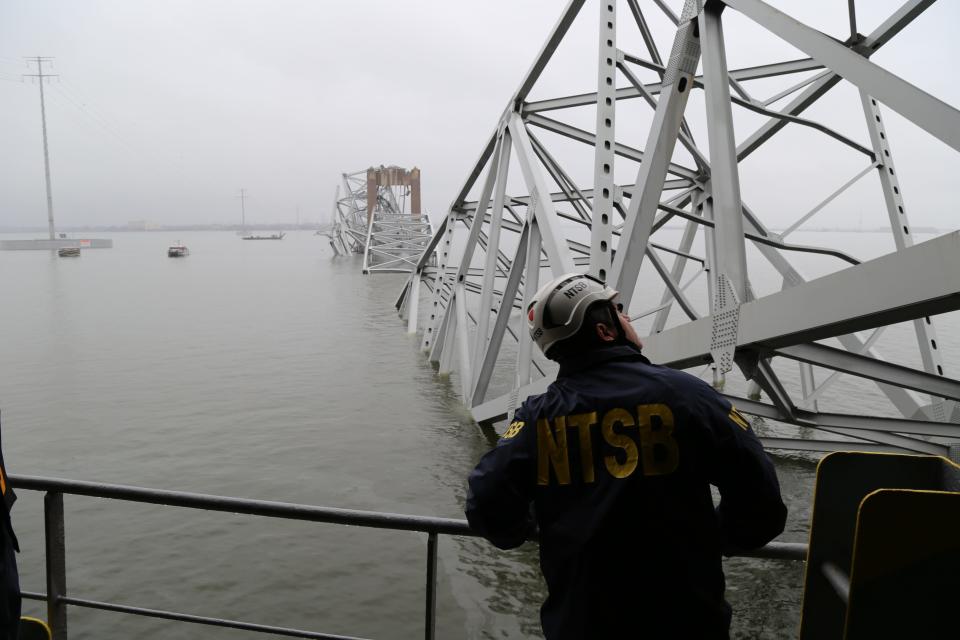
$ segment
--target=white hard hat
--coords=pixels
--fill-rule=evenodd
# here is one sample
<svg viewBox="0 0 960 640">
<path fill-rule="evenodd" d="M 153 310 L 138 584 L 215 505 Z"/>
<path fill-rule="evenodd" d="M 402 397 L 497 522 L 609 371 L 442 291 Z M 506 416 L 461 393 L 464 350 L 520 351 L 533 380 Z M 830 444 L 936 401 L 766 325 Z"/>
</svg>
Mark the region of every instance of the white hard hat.
<svg viewBox="0 0 960 640">
<path fill-rule="evenodd" d="M 546 283 L 535 295 L 527 310 L 528 327 L 531 336 L 544 354 L 556 343 L 571 337 L 579 331 L 589 306 L 596 301 L 610 301 L 619 293 L 590 275 L 575 273 L 567 273 Z"/>
</svg>

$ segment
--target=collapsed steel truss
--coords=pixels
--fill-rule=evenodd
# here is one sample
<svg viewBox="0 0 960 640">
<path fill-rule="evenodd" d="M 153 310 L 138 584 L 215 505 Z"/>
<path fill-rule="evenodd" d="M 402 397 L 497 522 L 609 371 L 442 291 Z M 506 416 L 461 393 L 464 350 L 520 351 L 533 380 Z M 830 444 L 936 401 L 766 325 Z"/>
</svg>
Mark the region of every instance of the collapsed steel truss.
<svg viewBox="0 0 960 640">
<path fill-rule="evenodd" d="M 431 239 L 432 231 L 428 216 L 420 211 L 419 169 L 409 171 L 393 166 L 369 169 L 349 174 L 343 173 L 342 179 L 345 196 L 341 198 L 339 185 L 335 194 L 333 223 L 326 234 L 336 255 L 363 254 L 363 273 L 380 272 L 411 272 Z M 407 195 L 411 196 L 409 211 L 407 205 Z"/>
<path fill-rule="evenodd" d="M 556 372 L 532 347 L 521 313 L 542 281 L 569 271 L 587 271 L 615 287 L 644 339 L 646 354 L 655 362 L 703 374 L 712 369 L 713 379 L 743 411 L 768 419 L 768 447 L 820 451 L 849 447 L 849 437 L 863 450 L 903 450 L 943 454 L 960 438 L 960 381 L 946 377 L 936 332 L 937 315 L 960 309 L 960 231 L 914 245 L 880 105 L 892 110 L 960 152 L 960 112 L 869 61 L 871 56 L 933 4 L 933 0 L 910 0 L 867 36 L 857 32 L 854 0 L 849 0 L 850 36 L 842 43 L 756 0 L 687 0 L 679 17 L 661 0 L 650 3 L 677 27 L 670 56 L 664 64 L 638 0 L 600 0 L 596 92 L 536 101 L 527 98 L 586 1 L 570 0 L 396 302 L 411 333 L 423 329 L 422 345 L 442 373 L 456 372 L 463 399 L 479 423 L 506 419 L 527 395 L 544 391 Z M 833 139 L 866 167 L 786 229 L 775 234 L 764 222 L 764 215 L 741 199 L 740 163 L 788 126 Z M 896 251 L 862 263 L 848 249 L 791 244 L 786 237 L 869 173 L 876 175 Z M 728 70 L 722 19 L 724 9 L 739 12 L 809 57 Z M 800 115 L 843 79 L 854 86 L 870 140 L 863 141 Z M 593 151 L 593 188 L 579 186 L 538 134 L 582 142 Z M 838 380 L 853 377 L 882 401 L 873 414 L 820 410 Z M 643 150 L 616 141 L 617 105 L 640 100 L 654 111 Z M 888 327 L 905 327 L 917 337 L 911 364 L 885 360 L 878 352 L 878 339 Z M 647 50 L 642 55 L 617 48 L 617 5 L 626 6 Z M 709 151 L 702 150 L 684 116 L 689 94 L 703 90 Z M 734 140 L 733 108 L 744 108 L 764 117 L 763 123 L 739 143 Z M 594 133 L 546 114 L 585 106 L 596 108 Z M 828 275 L 808 281 L 794 263 L 800 255 L 834 260 Z M 764 100 L 754 96 L 750 80 L 795 77 L 793 85 Z M 782 281 L 782 290 L 761 294 L 756 287 L 764 268 Z M 636 166 L 635 182 L 614 183 L 614 162 Z M 507 193 L 511 163 L 522 175 L 522 193 Z M 668 224 L 683 224 L 679 239 L 669 242 Z M 643 295 L 655 279 L 663 293 Z"/>
</svg>

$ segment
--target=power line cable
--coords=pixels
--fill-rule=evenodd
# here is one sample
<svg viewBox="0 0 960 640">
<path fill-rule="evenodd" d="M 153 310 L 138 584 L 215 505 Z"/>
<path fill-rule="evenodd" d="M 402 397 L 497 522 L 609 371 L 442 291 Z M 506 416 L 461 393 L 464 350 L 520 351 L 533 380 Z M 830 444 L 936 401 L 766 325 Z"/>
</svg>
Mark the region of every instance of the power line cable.
<svg viewBox="0 0 960 640">
<path fill-rule="evenodd" d="M 69 114 L 78 111 L 88 119 L 85 120 L 76 116 L 67 116 L 73 118 L 76 122 L 84 124 L 92 129 L 94 125 L 100 131 L 112 137 L 123 146 L 125 150 L 136 156 L 139 154 L 136 150 L 121 137 L 113 131 L 105 127 L 100 123 L 88 114 L 78 105 L 70 100 L 65 94 L 59 93 L 51 93 L 50 95 L 56 103 L 71 107 L 70 109 L 64 109 L 63 114 Z"/>
<path fill-rule="evenodd" d="M 110 124 L 92 112 L 81 102 L 62 89 L 60 86 L 54 86 L 57 93 L 73 106 L 87 117 L 92 122 L 105 132 L 127 145 L 127 142 Z"/>
<path fill-rule="evenodd" d="M 97 108 L 95 102 L 91 100 L 72 82 L 60 82 L 56 88 L 66 99 L 70 100 L 74 107 L 82 112 L 95 123 L 135 153 L 144 154 L 150 157 L 155 161 L 176 171 L 181 171 L 182 169 L 149 150 L 137 150 L 127 137 L 119 133 L 122 129 L 127 128 L 119 118 L 111 118 L 106 110 Z"/>
<path fill-rule="evenodd" d="M 94 100 L 91 100 L 78 86 L 70 81 L 61 82 L 61 89 L 70 94 L 90 112 L 105 123 L 109 125 L 114 121 L 122 125 L 119 118 L 113 116 L 106 110 L 99 108 Z"/>
<path fill-rule="evenodd" d="M 77 111 L 87 119 L 76 118 L 76 121 L 84 123 L 93 131 L 94 127 L 98 130 L 106 134 L 116 142 L 127 153 L 139 163 L 143 163 L 146 158 L 173 171 L 179 172 L 181 169 L 162 157 L 143 148 L 139 147 L 111 128 L 105 125 L 94 117 L 78 103 L 71 99 L 67 94 L 60 92 L 57 98 L 58 101 L 62 100 L 61 104 L 68 105 L 72 108 L 68 111 Z"/>
</svg>

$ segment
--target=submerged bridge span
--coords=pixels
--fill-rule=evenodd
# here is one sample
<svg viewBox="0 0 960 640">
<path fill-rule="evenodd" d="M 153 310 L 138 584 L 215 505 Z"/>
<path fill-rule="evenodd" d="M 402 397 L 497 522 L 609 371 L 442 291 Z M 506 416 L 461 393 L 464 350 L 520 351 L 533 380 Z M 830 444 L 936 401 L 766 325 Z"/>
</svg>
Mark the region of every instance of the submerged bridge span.
<svg viewBox="0 0 960 640">
<path fill-rule="evenodd" d="M 327 234 L 331 247 L 337 256 L 355 253 L 364 255 L 362 273 L 381 272 L 411 272 L 431 238 L 432 232 L 428 216 L 421 209 L 420 172 L 416 167 L 410 170 L 395 166 L 379 166 L 358 172 L 342 174 L 343 197 L 338 184 L 334 203 L 333 222 Z"/>
<path fill-rule="evenodd" d="M 527 395 L 545 390 L 556 369 L 534 349 L 522 316 L 539 284 L 568 271 L 588 272 L 617 288 L 652 360 L 711 378 L 743 411 L 764 418 L 767 447 L 804 450 L 910 451 L 945 455 L 960 438 L 960 382 L 945 355 L 937 330 L 960 328 L 960 231 L 916 241 L 885 118 L 890 112 L 954 151 L 960 151 L 960 111 L 870 60 L 935 5 L 933 0 L 909 0 L 867 33 L 859 32 L 855 2 L 842 3 L 845 20 L 826 33 L 756 0 L 687 0 L 678 14 L 663 0 L 570 0 L 507 107 L 395 303 L 441 373 L 454 374 L 464 401 L 479 423 L 506 420 Z M 595 91 L 532 99 L 573 30 L 584 23 L 593 31 L 595 70 Z M 805 234 L 812 221 L 832 227 L 851 202 L 886 234 L 881 252 L 862 246 L 862 234 Z M 756 43 L 776 40 L 782 48 L 758 59 Z M 725 37 L 730 22 L 751 36 Z M 640 149 L 628 134 L 640 130 L 646 143 Z M 781 193 L 778 199 L 763 198 L 771 188 Z M 734 56 L 751 64 L 727 65 Z"/>
</svg>

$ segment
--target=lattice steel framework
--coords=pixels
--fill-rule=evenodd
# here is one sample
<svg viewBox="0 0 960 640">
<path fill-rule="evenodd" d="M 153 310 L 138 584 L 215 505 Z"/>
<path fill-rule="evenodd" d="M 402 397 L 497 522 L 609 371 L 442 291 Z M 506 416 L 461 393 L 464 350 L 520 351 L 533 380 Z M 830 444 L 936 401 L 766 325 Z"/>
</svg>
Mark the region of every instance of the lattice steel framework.
<svg viewBox="0 0 960 640">
<path fill-rule="evenodd" d="M 880 105 L 892 110 L 956 151 L 960 151 L 960 112 L 873 63 L 869 58 L 933 4 L 933 0 L 909 0 L 867 36 L 857 32 L 854 0 L 848 1 L 850 34 L 845 41 L 826 35 L 757 0 L 686 1 L 679 16 L 662 0 L 600 0 L 596 92 L 534 101 L 528 97 L 586 0 L 570 0 L 396 302 L 410 332 L 422 331 L 422 345 L 442 373 L 456 373 L 463 399 L 479 423 L 507 419 L 523 397 L 545 390 L 556 370 L 533 349 L 521 313 L 542 281 L 569 271 L 587 271 L 617 288 L 654 362 L 707 375 L 744 411 L 763 418 L 768 447 L 822 451 L 850 447 L 849 438 L 862 450 L 906 450 L 944 455 L 960 437 L 960 381 L 947 377 L 936 324 L 956 322 L 960 299 L 960 231 L 914 245 Z M 859 157 L 862 169 L 837 190 L 838 177 L 809 189 L 823 191 L 818 205 L 777 234 L 741 196 L 740 164 L 787 128 L 829 141 L 837 151 Z M 876 175 L 878 213 L 884 208 L 895 251 L 863 262 L 853 256 L 857 248 L 791 244 L 787 237 L 862 178 Z M 802 58 L 727 69 L 723 23 L 733 10 L 806 55 Z M 866 128 L 849 135 L 802 114 L 843 80 L 858 98 L 852 106 Z M 578 185 L 545 142 L 549 135 L 579 142 L 592 152 L 593 187 Z M 653 111 L 645 146 L 641 150 L 617 141 L 618 111 L 638 101 Z M 657 11 L 676 27 L 670 58 L 662 59 L 644 12 Z M 707 150 L 700 146 L 685 115 L 689 94 L 701 91 L 704 104 Z M 891 359 L 879 355 L 884 331 L 908 333 L 911 354 Z M 618 8 L 630 13 L 620 30 L 637 28 L 646 51 L 628 53 L 617 46 Z M 734 138 L 733 113 L 741 108 L 759 115 L 761 124 L 738 141 Z M 594 132 L 563 122 L 562 114 L 579 107 L 596 109 Z M 800 273 L 799 258 L 833 262 L 824 276 L 810 280 Z M 766 78 L 792 79 L 790 86 L 766 98 L 757 98 Z M 875 411 L 842 411 L 851 394 L 867 396 Z M 614 164 L 634 166 L 637 179 L 625 185 L 614 182 Z M 507 193 L 511 165 L 521 173 L 520 193 Z M 773 275 L 780 290 L 763 291 L 756 285 Z M 832 393 L 839 397 L 840 411 L 825 410 Z"/>
<path fill-rule="evenodd" d="M 432 230 L 428 216 L 420 211 L 419 170 L 415 168 L 409 171 L 398 167 L 380 167 L 342 175 L 344 197 L 340 197 L 340 187 L 337 188 L 334 205 L 335 211 L 331 228 L 326 234 L 336 255 L 363 254 L 363 273 L 382 272 L 412 272 L 431 239 Z"/>
</svg>

